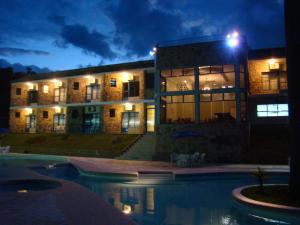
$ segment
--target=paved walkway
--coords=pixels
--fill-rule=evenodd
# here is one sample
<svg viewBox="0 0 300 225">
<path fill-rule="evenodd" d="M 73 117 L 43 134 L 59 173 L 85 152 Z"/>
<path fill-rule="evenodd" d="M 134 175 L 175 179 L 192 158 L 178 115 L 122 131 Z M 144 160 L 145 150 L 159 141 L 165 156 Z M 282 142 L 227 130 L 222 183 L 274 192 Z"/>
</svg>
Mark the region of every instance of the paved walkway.
<svg viewBox="0 0 300 225">
<path fill-rule="evenodd" d="M 55 180 L 61 182 L 63 186 L 54 189 L 43 191 L 30 191 L 27 193 L 20 193 L 9 191 L 10 192 L 0 190 L 0 204 L 1 208 L 0 213 L 0 224 L 3 225 L 61 225 L 132 225 L 136 224 L 133 222 L 125 215 L 108 203 L 94 193 L 74 183 L 66 181 L 54 179 L 40 175 L 26 168 L 22 168 L 0 167 L 0 188 L 1 186 L 1 182 L 12 179 L 38 179 Z"/>
<path fill-rule="evenodd" d="M 152 157 L 155 153 L 155 145 L 156 141 L 155 134 L 153 133 L 146 133 L 126 152 L 121 156 L 117 159 L 128 160 L 134 160 L 151 161 L 152 159 Z"/>
<path fill-rule="evenodd" d="M 206 164 L 200 167 L 190 168 L 182 168 L 173 166 L 169 163 L 165 162 L 161 162 L 141 161 L 109 159 L 95 158 L 73 157 L 69 157 L 69 161 L 75 166 L 80 169 L 86 172 L 103 173 L 108 173 L 128 175 L 136 175 L 140 172 L 171 172 L 176 175 L 189 174 L 218 173 L 223 172 L 249 172 L 256 171 L 259 166 L 267 172 L 289 172 L 288 166 L 278 165 L 250 165 L 244 164 L 222 165 L 218 165 Z"/>
</svg>

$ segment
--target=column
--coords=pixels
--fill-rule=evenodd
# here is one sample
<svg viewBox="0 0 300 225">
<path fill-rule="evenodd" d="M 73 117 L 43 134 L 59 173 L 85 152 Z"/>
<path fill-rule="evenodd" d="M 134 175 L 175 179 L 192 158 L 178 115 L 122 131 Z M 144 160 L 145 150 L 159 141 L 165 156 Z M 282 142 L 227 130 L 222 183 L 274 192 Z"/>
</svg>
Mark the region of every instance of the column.
<svg viewBox="0 0 300 225">
<path fill-rule="evenodd" d="M 236 58 L 234 66 L 235 74 L 235 78 L 236 100 L 236 118 L 237 122 L 240 122 L 241 120 L 241 110 L 240 93 L 240 66 L 238 58 L 237 60 Z"/>
<path fill-rule="evenodd" d="M 195 108 L 195 123 L 198 124 L 200 123 L 200 105 L 199 98 L 200 100 L 199 95 L 199 70 L 198 66 L 194 66 L 194 76 L 195 80 L 194 85 L 194 90 L 195 88 L 194 92 Z"/>
<path fill-rule="evenodd" d="M 156 69 L 155 70 L 155 76 L 154 91 L 155 107 L 155 125 L 159 125 L 160 123 L 160 96 L 161 98 L 160 89 L 160 70 Z"/>
</svg>

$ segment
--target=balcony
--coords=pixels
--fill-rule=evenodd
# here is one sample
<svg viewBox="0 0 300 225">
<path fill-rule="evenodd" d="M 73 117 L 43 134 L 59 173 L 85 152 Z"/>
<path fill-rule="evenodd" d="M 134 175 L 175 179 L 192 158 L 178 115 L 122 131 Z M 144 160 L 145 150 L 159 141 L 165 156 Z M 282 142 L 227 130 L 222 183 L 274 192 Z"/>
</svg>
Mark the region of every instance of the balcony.
<svg viewBox="0 0 300 225">
<path fill-rule="evenodd" d="M 286 80 L 282 81 L 276 80 L 268 82 L 251 82 L 250 85 L 250 94 L 252 95 L 271 94 L 280 94 L 285 93 L 288 89 L 288 84 Z"/>
<path fill-rule="evenodd" d="M 27 98 L 27 102 L 29 105 L 33 104 L 37 104 L 38 102 L 38 91 L 36 90 L 30 90 L 29 89 Z"/>
</svg>

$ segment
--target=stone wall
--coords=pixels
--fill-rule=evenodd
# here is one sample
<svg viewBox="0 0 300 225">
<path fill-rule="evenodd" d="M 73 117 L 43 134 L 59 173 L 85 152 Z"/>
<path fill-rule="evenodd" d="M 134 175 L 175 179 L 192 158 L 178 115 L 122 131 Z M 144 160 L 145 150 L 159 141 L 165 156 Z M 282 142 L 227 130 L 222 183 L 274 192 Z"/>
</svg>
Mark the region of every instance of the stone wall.
<svg viewBox="0 0 300 225">
<path fill-rule="evenodd" d="M 42 108 L 37 110 L 37 132 L 40 133 L 52 133 L 53 131 L 53 122 L 55 111 L 55 109 L 53 108 Z M 43 118 L 43 112 L 46 111 L 48 112 L 48 118 Z"/>
<path fill-rule="evenodd" d="M 11 106 L 26 106 L 27 104 L 27 99 L 28 95 L 27 93 L 29 89 L 26 83 L 16 83 L 11 85 Z M 17 88 L 21 88 L 21 95 L 16 95 L 16 90 Z"/>
<path fill-rule="evenodd" d="M 249 82 L 249 91 L 251 95 L 266 94 L 278 94 L 280 90 L 263 90 L 262 83 L 262 73 L 265 72 L 269 72 L 269 64 L 268 59 L 264 59 L 260 60 L 249 60 L 248 62 Z M 284 58 L 280 59 L 278 59 L 282 65 L 281 71 L 286 71 L 286 63 Z"/>
<path fill-rule="evenodd" d="M 38 104 L 41 105 L 50 105 L 54 103 L 54 93 L 55 83 L 49 80 L 44 80 L 38 83 Z M 44 93 L 44 89 L 43 91 L 44 85 L 48 85 L 48 93 Z"/>
<path fill-rule="evenodd" d="M 12 109 L 10 110 L 9 119 L 9 126 L 10 132 L 15 133 L 23 133 L 25 130 L 25 124 L 26 110 L 18 110 Z M 16 112 L 20 112 L 20 118 L 16 118 L 15 115 Z"/>
<path fill-rule="evenodd" d="M 181 154 L 198 152 L 206 154 L 205 161 L 208 162 L 240 162 L 243 151 L 246 151 L 247 141 L 247 132 L 246 125 L 242 125 L 232 122 L 212 122 L 210 123 L 205 123 L 197 125 L 193 124 L 180 125 L 172 124 L 159 125 L 157 129 L 156 155 L 159 157 L 161 155 L 169 156 L 171 152 L 182 153 Z M 198 137 L 180 137 L 176 138 L 173 135 L 183 131 L 188 131 L 197 132 Z"/>
</svg>

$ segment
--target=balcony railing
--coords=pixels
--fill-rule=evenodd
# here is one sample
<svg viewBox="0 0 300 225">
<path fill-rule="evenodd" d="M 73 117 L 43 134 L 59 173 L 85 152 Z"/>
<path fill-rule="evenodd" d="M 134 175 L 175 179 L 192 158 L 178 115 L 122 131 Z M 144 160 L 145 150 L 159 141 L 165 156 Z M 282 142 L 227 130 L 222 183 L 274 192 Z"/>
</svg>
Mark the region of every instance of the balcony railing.
<svg viewBox="0 0 300 225">
<path fill-rule="evenodd" d="M 282 81 L 273 83 L 255 82 L 251 82 L 250 85 L 250 93 L 251 95 L 262 94 L 279 94 L 283 91 L 285 91 L 288 89 L 288 85 L 287 81 Z"/>
<path fill-rule="evenodd" d="M 29 104 L 38 103 L 38 91 L 36 90 L 29 90 L 28 92 L 27 103 Z"/>
</svg>

